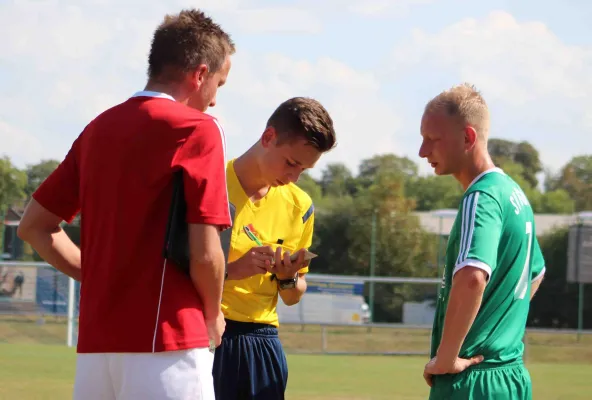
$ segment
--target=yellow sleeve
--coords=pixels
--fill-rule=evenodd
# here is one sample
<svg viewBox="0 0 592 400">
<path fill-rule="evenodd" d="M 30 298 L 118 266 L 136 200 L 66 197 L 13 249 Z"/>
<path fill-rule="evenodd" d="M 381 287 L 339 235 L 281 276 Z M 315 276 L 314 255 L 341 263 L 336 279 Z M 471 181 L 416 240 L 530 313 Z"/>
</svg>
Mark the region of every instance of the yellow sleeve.
<svg viewBox="0 0 592 400">
<path fill-rule="evenodd" d="M 304 223 L 304 227 L 298 249 L 309 249 L 312 244 L 313 235 L 314 227 L 314 206 L 312 203 L 307 213 L 303 217 Z M 309 272 L 309 266 L 307 265 L 298 271 L 303 274 Z"/>
</svg>

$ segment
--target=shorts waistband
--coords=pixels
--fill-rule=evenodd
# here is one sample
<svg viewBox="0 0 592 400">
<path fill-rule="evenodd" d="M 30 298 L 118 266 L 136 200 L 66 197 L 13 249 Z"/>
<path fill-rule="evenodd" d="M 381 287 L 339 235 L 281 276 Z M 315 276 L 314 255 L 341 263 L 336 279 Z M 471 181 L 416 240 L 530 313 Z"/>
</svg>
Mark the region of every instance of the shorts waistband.
<svg viewBox="0 0 592 400">
<path fill-rule="evenodd" d="M 238 335 L 255 336 L 274 337 L 278 337 L 278 328 L 272 325 L 260 323 L 242 322 L 226 319 L 226 326 L 224 334 L 225 337 L 237 336 Z"/>
<path fill-rule="evenodd" d="M 487 362 L 485 361 L 473 366 L 468 369 L 476 371 L 483 370 L 492 370 L 510 368 L 519 366 L 523 366 L 523 359 L 516 359 L 518 360 L 507 361 L 509 362 L 495 363 Z"/>
</svg>

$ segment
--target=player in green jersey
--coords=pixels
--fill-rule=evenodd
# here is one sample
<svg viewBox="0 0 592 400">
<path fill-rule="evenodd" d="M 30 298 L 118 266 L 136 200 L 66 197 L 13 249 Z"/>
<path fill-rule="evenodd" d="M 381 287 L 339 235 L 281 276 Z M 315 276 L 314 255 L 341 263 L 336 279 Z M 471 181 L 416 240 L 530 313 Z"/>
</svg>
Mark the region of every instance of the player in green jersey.
<svg viewBox="0 0 592 400">
<path fill-rule="evenodd" d="M 465 190 L 448 241 L 445 267 L 438 299 L 432 334 L 431 357 L 424 370 L 424 378 L 431 387 L 430 399 L 465 400 L 496 399 L 501 400 L 531 400 L 532 396 L 530 376 L 522 361 L 523 351 L 523 339 L 530 301 L 541 282 L 544 272 L 544 260 L 536 237 L 533 211 L 526 196 L 515 181 L 494 165 L 487 149 L 487 142 L 490 124 L 488 107 L 482 97 L 472 85 L 463 84 L 441 93 L 426 105 L 421 123 L 422 144 L 419 153 L 420 157 L 426 158 L 438 175 L 453 175 Z"/>
</svg>

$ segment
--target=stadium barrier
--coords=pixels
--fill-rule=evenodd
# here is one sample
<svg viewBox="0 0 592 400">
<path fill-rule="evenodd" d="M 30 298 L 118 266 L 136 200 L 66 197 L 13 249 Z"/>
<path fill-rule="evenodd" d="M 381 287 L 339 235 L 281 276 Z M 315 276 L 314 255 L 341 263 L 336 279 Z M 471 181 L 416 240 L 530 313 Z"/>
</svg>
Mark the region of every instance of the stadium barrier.
<svg viewBox="0 0 592 400">
<path fill-rule="evenodd" d="M 72 348 L 77 343 L 79 283 L 63 274 L 44 262 L 0 262 L 0 343 L 30 342 L 66 345 Z M 375 323 L 368 321 L 324 321 L 313 317 L 296 321 L 281 321 L 280 333 L 286 352 L 293 353 L 344 355 L 405 355 L 428 356 L 431 336 L 431 323 L 425 315 L 419 317 L 411 315 L 420 323 L 407 322 Z M 311 274 L 308 278 L 312 293 L 347 293 L 351 290 L 354 295 L 361 296 L 359 285 L 372 282 L 383 285 L 405 285 L 389 291 L 377 291 L 385 296 L 393 294 L 393 301 L 381 301 L 388 306 L 393 305 L 398 307 L 407 303 L 422 305 L 417 300 L 435 294 L 440 280 L 427 278 L 356 277 Z M 575 357 L 592 357 L 592 330 L 528 328 L 524 339 L 527 357 L 532 346 L 537 354 L 548 353 L 549 346 L 554 346 L 573 353 Z M 419 306 L 419 314 L 424 310 Z M 403 319 L 413 319 L 403 315 Z"/>
</svg>

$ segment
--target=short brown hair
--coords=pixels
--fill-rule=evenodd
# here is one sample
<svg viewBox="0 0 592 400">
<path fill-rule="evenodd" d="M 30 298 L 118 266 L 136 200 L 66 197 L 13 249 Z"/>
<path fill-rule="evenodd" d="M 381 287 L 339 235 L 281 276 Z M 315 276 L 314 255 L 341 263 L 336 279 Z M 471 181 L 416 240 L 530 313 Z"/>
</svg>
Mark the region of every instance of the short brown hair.
<svg viewBox="0 0 592 400">
<path fill-rule="evenodd" d="M 487 139 L 489 133 L 490 117 L 488 106 L 483 97 L 474 85 L 468 83 L 464 83 L 455 86 L 441 93 L 430 101 L 425 108 L 425 113 L 438 112 L 442 112 L 451 117 L 456 117 L 462 120 L 463 123 L 473 126 L 481 138 Z"/>
<path fill-rule="evenodd" d="M 273 127 L 278 137 L 278 144 L 280 144 L 300 138 L 306 139 L 308 143 L 312 145 L 320 151 L 325 152 L 330 150 L 336 145 L 336 137 L 332 119 L 326 109 L 317 101 L 313 99 L 304 97 L 296 97 L 288 100 L 279 105 L 267 122 L 267 127 Z"/>
<path fill-rule="evenodd" d="M 235 46 L 230 36 L 200 10 L 191 9 L 189 10 L 182 10 L 179 14 L 166 16 L 154 33 L 148 61 L 148 75 L 150 79 L 157 79 L 167 81 L 175 81 L 181 79 L 183 75 L 203 64 L 207 65 L 209 72 L 216 73 L 222 66 L 227 56 L 235 53 Z"/>
</svg>

